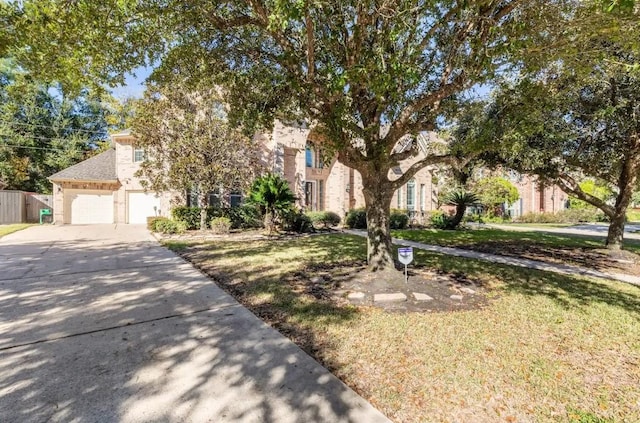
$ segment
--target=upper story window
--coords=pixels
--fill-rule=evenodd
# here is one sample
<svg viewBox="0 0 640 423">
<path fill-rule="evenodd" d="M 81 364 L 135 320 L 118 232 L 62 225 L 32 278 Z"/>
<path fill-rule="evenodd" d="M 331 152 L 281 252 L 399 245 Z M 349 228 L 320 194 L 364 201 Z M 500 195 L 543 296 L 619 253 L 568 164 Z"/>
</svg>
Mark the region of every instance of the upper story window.
<svg viewBox="0 0 640 423">
<path fill-rule="evenodd" d="M 322 153 L 320 149 L 315 147 L 313 144 L 307 144 L 305 152 L 305 157 L 306 167 L 311 168 L 316 168 L 323 169 L 323 164 Z"/>
<path fill-rule="evenodd" d="M 134 163 L 143 162 L 146 158 L 146 154 L 144 149 L 140 148 L 134 147 L 133 154 L 133 161 Z"/>
</svg>

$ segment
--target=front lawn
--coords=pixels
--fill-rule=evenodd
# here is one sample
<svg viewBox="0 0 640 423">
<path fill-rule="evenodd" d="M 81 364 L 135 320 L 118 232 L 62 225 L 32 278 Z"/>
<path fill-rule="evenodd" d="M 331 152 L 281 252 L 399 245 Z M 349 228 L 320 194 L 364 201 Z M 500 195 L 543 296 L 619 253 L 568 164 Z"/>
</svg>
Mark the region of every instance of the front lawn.
<svg viewBox="0 0 640 423">
<path fill-rule="evenodd" d="M 30 224 L 8 224 L 6 225 L 0 225 L 0 238 L 1 238 L 6 235 L 22 230 L 32 225 Z"/>
<path fill-rule="evenodd" d="M 422 230 L 403 230 L 393 231 L 393 237 L 429 244 L 462 248 L 494 254 L 526 258 L 557 263 L 564 263 L 617 273 L 625 273 L 640 275 L 640 265 L 632 263 L 640 259 L 636 254 L 640 253 L 640 241 L 633 239 L 624 240 L 624 251 L 616 252 L 606 251 L 604 243 L 604 238 L 600 237 L 519 230 L 513 231 L 490 228 L 480 228 L 478 229 L 463 229 L 451 231 L 430 229 Z"/>
<path fill-rule="evenodd" d="M 362 267 L 366 239 L 347 235 L 320 235 L 286 240 L 167 244 L 209 274 L 255 313 L 287 335 L 393 420 L 400 422 L 488 421 L 525 422 L 552 421 L 603 421 L 640 422 L 640 291 L 638 287 L 609 281 L 578 278 L 419 251 L 415 252 L 416 264 L 436 271 L 462 274 L 488 289 L 489 303 L 482 308 L 451 312 L 391 313 L 372 307 L 356 307 L 344 301 L 336 301 L 318 291 L 310 281 L 320 272 L 325 273 L 326 291 L 339 288 L 335 281 Z"/>
</svg>

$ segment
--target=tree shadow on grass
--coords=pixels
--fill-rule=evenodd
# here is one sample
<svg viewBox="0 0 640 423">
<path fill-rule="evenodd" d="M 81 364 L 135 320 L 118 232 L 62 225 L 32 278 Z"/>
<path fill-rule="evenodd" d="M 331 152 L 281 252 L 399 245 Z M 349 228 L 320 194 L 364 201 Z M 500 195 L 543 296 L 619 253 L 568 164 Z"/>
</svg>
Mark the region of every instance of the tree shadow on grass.
<svg viewBox="0 0 640 423">
<path fill-rule="evenodd" d="M 208 421 L 225 422 L 248 421 L 275 422 L 312 421 L 382 421 L 381 415 L 367 411 L 367 405 L 294 345 L 268 327 L 191 267 L 152 242 L 106 244 L 80 238 L 72 241 L 41 242 L 19 245 L 0 245 L 0 420 L 9 422 L 74 421 L 126 422 L 131 421 Z M 293 302 L 292 306 L 307 319 L 324 318 L 348 319 L 350 314 L 309 304 Z"/>
<path fill-rule="evenodd" d="M 354 277 L 360 269 L 352 267 L 354 263 L 361 265 L 362 261 L 353 261 L 362 247 L 359 238 L 342 238 L 321 235 L 303 239 L 260 241 L 249 243 L 218 242 L 193 245 L 179 252 L 182 256 L 208 275 L 222 288 L 233 296 L 256 315 L 296 342 L 303 350 L 315 357 L 327 368 L 334 370 L 336 366 L 324 358 L 320 352 L 327 347 L 327 339 L 318 340 L 314 332 L 328 325 L 344 325 L 357 316 L 358 308 L 344 303 L 338 304 L 326 294 L 338 280 L 342 282 Z M 302 249 L 304 254 L 304 259 L 298 257 L 294 266 L 287 267 L 283 263 L 287 258 L 287 251 L 299 253 Z M 278 259 L 255 262 L 248 266 L 237 266 L 237 259 L 250 264 L 251 258 L 278 255 Z"/>
</svg>

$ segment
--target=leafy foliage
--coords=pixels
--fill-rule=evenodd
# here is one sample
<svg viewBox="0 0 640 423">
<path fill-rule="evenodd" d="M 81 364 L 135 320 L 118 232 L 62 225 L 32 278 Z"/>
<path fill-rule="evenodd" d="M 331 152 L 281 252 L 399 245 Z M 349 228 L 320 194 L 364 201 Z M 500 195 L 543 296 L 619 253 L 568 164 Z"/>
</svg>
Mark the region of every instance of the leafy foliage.
<svg viewBox="0 0 640 423">
<path fill-rule="evenodd" d="M 329 211 L 318 211 L 314 212 L 309 212 L 305 213 L 309 218 L 314 225 L 321 225 L 325 228 L 337 226 L 340 223 L 341 219 L 337 213 Z"/>
<path fill-rule="evenodd" d="M 157 64 L 152 79 L 158 82 L 172 81 L 178 74 L 188 83 L 224 87 L 231 122 L 241 123 L 249 134 L 261 126 L 271 127 L 276 117 L 314 122 L 314 136 L 328 154 L 336 153 L 339 161 L 363 174 L 364 196 L 370 219 L 376 226 L 369 241 L 369 259 L 378 268 L 393 266 L 387 214 L 393 192 L 430 164 L 457 159 L 444 153 L 422 154 L 416 137 L 422 132 L 435 129 L 459 104 L 461 92 L 475 84 L 488 82 L 508 63 L 519 65 L 525 60 L 537 64 L 549 50 L 541 49 L 571 15 L 573 1 L 507 0 L 496 2 L 466 1 L 401 1 L 386 3 L 369 0 L 311 2 L 267 0 L 219 3 L 200 0 L 188 2 L 120 1 L 82 2 L 79 8 L 61 0 L 28 0 L 7 5 L 4 15 L 10 29 L 7 35 L 11 49 L 21 62 L 75 86 L 81 81 L 121 83 L 126 72 L 144 65 Z M 399 178 L 391 180 L 388 172 L 405 159 L 415 159 Z M 406 146 L 401 150 L 394 148 L 400 143 Z M 526 50 L 534 46 L 539 54 Z"/>
<path fill-rule="evenodd" d="M 210 220 L 210 227 L 212 232 L 216 234 L 229 234 L 232 224 L 230 219 L 226 217 L 215 217 Z"/>
<path fill-rule="evenodd" d="M 199 206 L 207 208 L 209 199 L 208 193 L 215 190 L 229 191 L 245 189 L 259 169 L 256 148 L 250 139 L 228 125 L 221 99 L 215 89 L 196 89 L 185 92 L 176 81 L 165 85 L 149 85 L 143 98 L 137 105 L 132 123 L 137 145 L 147 150 L 147 158 L 142 164 L 138 172 L 146 186 L 155 191 L 196 189 L 199 194 Z M 201 213 L 199 226 L 204 228 L 208 220 L 205 213 Z"/>
<path fill-rule="evenodd" d="M 154 232 L 165 234 L 180 234 L 184 233 L 187 229 L 187 225 L 184 221 L 174 220 L 163 217 L 157 217 L 150 221 L 149 225 L 149 229 Z"/>
<path fill-rule="evenodd" d="M 527 213 L 517 218 L 516 221 L 522 223 L 573 223 L 596 222 L 607 222 L 608 220 L 606 216 L 601 212 L 594 208 L 586 208 L 584 209 L 570 209 L 562 210 L 556 213 Z"/>
<path fill-rule="evenodd" d="M 395 230 L 398 229 L 407 229 L 409 221 L 409 217 L 407 213 L 403 211 L 394 211 L 392 210 L 390 214 L 389 220 L 390 224 L 390 228 Z"/>
<path fill-rule="evenodd" d="M 107 144 L 108 136 L 107 131 L 110 127 L 107 122 L 111 111 L 100 97 L 95 96 L 85 90 L 79 95 L 75 97 L 66 96 L 57 86 L 45 84 L 35 80 L 27 73 L 21 71 L 8 60 L 0 60 L 0 189 L 13 189 L 46 193 L 51 192 L 51 184 L 46 178 L 57 172 L 89 157 Z"/>
<path fill-rule="evenodd" d="M 615 195 L 609 186 L 592 179 L 587 179 L 578 183 L 580 191 L 597 198 L 605 202 L 608 202 L 616 197 Z M 594 208 L 591 204 L 571 196 L 570 201 L 570 207 L 573 209 L 577 209 Z"/>
<path fill-rule="evenodd" d="M 351 209 L 347 214 L 345 220 L 345 224 L 348 228 L 353 229 L 367 229 L 366 213 L 366 209 Z"/>
<path fill-rule="evenodd" d="M 256 179 L 253 184 L 249 193 L 248 199 L 248 203 L 258 207 L 264 218 L 265 227 L 272 231 L 277 223 L 283 216 L 286 212 L 292 208 L 296 198 L 290 188 L 287 180 L 276 174 L 270 173 Z"/>
<path fill-rule="evenodd" d="M 231 222 L 231 229 L 250 228 L 262 227 L 259 214 L 255 207 L 248 205 L 243 205 L 239 207 L 230 207 L 220 208 L 210 206 L 206 208 L 206 221 L 209 222 L 214 218 L 221 217 L 229 218 Z M 192 207 L 180 206 L 172 208 L 171 213 L 173 220 L 184 221 L 189 230 L 196 230 L 201 228 L 200 225 L 201 207 Z"/>
<path fill-rule="evenodd" d="M 444 229 L 456 229 L 462 221 L 464 217 L 467 207 L 475 205 L 480 202 L 480 198 L 474 193 L 462 189 L 449 193 L 445 200 L 447 205 L 452 205 L 456 207 L 456 211 L 455 215 L 451 217 L 445 216 L 438 224 Z"/>
<path fill-rule="evenodd" d="M 493 176 L 480 179 L 475 186 L 478 202 L 491 210 L 495 210 L 505 203 L 510 205 L 519 199 L 519 194 L 518 189 L 511 182 L 504 178 Z"/>
<path fill-rule="evenodd" d="M 312 221 L 310 217 L 306 214 L 299 210 L 291 209 L 283 213 L 283 225 L 285 230 L 293 232 L 302 233 L 308 233 L 314 231 L 314 226 Z"/>
</svg>

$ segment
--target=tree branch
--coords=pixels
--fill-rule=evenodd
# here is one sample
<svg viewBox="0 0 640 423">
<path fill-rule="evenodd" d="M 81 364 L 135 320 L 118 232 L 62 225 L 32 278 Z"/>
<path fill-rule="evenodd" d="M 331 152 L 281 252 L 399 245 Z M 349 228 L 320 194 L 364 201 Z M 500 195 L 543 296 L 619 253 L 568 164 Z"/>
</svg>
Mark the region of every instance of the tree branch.
<svg viewBox="0 0 640 423">
<path fill-rule="evenodd" d="M 569 175 L 564 174 L 555 179 L 554 182 L 564 191 L 571 194 L 577 198 L 588 203 L 601 210 L 609 217 L 613 217 L 615 213 L 615 208 L 609 205 L 601 199 L 583 191 L 575 180 Z"/>
<path fill-rule="evenodd" d="M 393 189 L 396 190 L 401 187 L 414 177 L 416 173 L 427 166 L 441 163 L 453 165 L 456 163 L 456 157 L 448 154 L 444 155 L 430 155 L 412 164 L 399 178 L 392 181 L 391 182 Z"/>
</svg>

